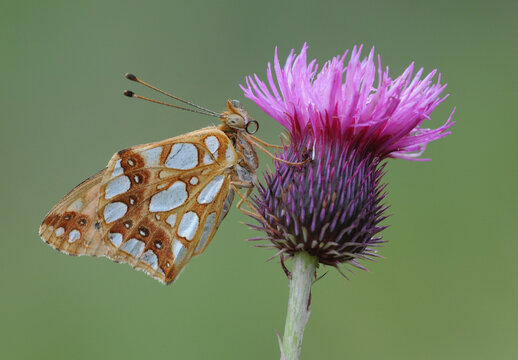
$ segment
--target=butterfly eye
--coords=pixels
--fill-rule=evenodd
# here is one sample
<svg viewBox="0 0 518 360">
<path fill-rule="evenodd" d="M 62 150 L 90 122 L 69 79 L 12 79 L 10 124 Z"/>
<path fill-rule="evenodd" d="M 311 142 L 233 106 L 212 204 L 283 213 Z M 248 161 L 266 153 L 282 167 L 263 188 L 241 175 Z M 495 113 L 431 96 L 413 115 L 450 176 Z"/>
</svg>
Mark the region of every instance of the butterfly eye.
<svg viewBox="0 0 518 360">
<path fill-rule="evenodd" d="M 259 129 L 259 125 L 257 121 L 253 120 L 252 120 L 247 123 L 245 128 L 247 132 L 247 133 L 251 134 L 255 134 L 258 130 Z"/>
<path fill-rule="evenodd" d="M 236 108 L 240 108 L 241 106 L 239 101 L 237 100 L 231 100 L 232 105 Z"/>
<path fill-rule="evenodd" d="M 241 129 L 245 128 L 245 121 L 241 116 L 234 114 L 233 114 L 226 117 L 225 120 L 226 125 L 233 128 L 237 128 Z"/>
</svg>

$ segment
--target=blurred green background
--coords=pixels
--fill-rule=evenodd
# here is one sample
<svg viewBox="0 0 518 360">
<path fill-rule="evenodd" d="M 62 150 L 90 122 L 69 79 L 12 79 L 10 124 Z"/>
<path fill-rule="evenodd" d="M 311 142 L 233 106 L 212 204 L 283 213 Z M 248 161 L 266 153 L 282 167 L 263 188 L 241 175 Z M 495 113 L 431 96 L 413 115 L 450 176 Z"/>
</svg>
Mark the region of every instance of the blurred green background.
<svg viewBox="0 0 518 360">
<path fill-rule="evenodd" d="M 451 95 L 432 115 L 431 128 L 441 125 L 456 104 L 454 134 L 431 145 L 425 154 L 434 161 L 420 164 L 395 159 L 388 165 L 390 228 L 383 233 L 389 244 L 381 252 L 387 259 L 367 264 L 371 272 L 356 272 L 348 282 L 333 270 L 313 287 L 312 313 L 304 338 L 303 359 L 516 359 L 518 352 L 518 245 L 516 228 L 518 209 L 516 144 L 518 127 L 516 113 L 518 45 L 517 1 L 439 1 L 429 2 L 407 1 L 254 1 L 185 2 L 175 1 L 3 1 L 0 6 L 1 71 L 0 108 L 2 235 L 0 255 L 0 359 L 279 359 L 275 329 L 283 333 L 289 283 L 277 262 L 264 262 L 273 253 L 253 247 L 243 239 L 259 235 L 241 224 L 249 219 L 233 208 L 203 257 L 196 258 L 173 286 L 167 287 L 125 265 L 119 265 L 105 259 L 68 257 L 53 250 L 37 237 L 38 226 L 48 210 L 77 183 L 105 166 L 113 152 L 132 145 L 160 140 L 211 125 L 215 120 L 128 99 L 120 94 L 126 88 L 158 97 L 122 77 L 129 71 L 158 86 L 219 112 L 228 98 L 240 98 L 253 116 L 261 122 L 260 138 L 278 143 L 281 128 L 244 97 L 238 86 L 249 73 L 263 75 L 277 45 L 281 58 L 308 41 L 309 56 L 322 62 L 359 43 L 375 47 L 395 77 L 413 60 L 428 72 L 438 67 Z M 272 164 L 262 156 L 262 171 Z"/>
</svg>

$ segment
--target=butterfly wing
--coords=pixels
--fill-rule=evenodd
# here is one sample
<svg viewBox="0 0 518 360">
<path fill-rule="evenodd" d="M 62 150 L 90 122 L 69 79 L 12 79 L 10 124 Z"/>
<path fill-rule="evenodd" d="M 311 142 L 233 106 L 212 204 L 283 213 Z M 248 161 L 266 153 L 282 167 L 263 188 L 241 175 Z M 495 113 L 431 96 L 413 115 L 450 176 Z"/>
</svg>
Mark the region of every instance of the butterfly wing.
<svg viewBox="0 0 518 360">
<path fill-rule="evenodd" d="M 56 249 L 67 254 L 74 255 L 105 255 L 109 250 L 104 243 L 100 229 L 100 225 L 97 221 L 97 207 L 102 180 L 107 169 L 103 169 L 77 186 L 70 192 L 57 204 L 52 209 L 47 215 L 40 227 L 39 232 L 41 238 L 47 243 Z"/>
<path fill-rule="evenodd" d="M 121 151 L 113 156 L 104 173 L 99 192 L 97 215 L 105 245 L 109 248 L 105 255 L 116 261 L 127 263 L 136 268 L 143 270 L 156 279 L 166 284 L 173 281 L 193 256 L 201 254 L 207 246 L 229 209 L 234 195 L 230 187 L 231 171 L 238 159 L 232 143 L 225 133 L 214 127 L 204 129 L 160 142 L 135 147 Z"/>
</svg>

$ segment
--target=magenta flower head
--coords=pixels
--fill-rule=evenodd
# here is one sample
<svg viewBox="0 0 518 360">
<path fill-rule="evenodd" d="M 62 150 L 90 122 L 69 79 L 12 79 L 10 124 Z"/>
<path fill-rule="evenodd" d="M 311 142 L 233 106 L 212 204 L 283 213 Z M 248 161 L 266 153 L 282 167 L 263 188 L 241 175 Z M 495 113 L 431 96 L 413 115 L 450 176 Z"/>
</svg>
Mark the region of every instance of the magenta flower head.
<svg viewBox="0 0 518 360">
<path fill-rule="evenodd" d="M 383 242 L 380 234 L 386 206 L 382 202 L 385 195 L 382 180 L 386 158 L 419 160 L 428 143 L 448 135 L 453 122 L 450 117 L 443 125 L 435 129 L 422 128 L 432 112 L 447 96 L 441 96 L 445 86 L 440 83 L 440 74 L 434 83 L 435 70 L 423 77 L 422 68 L 414 74 L 413 63 L 396 79 L 389 78 L 388 68 L 383 70 L 379 56 L 375 65 L 373 48 L 366 58 L 361 58 L 362 47 L 354 48 L 346 64 L 347 52 L 325 63 L 320 72 L 315 59 L 307 63 L 305 44 L 298 55 L 292 50 L 287 59 L 285 65 L 281 66 L 276 51 L 273 68 L 268 64 L 266 84 L 256 75 L 246 78 L 245 96 L 254 101 L 260 108 L 286 128 L 291 142 L 280 152 L 279 157 L 290 162 L 306 162 L 302 165 L 295 166 L 276 161 L 274 172 L 266 173 L 264 183 L 258 187 L 258 195 L 252 199 L 260 225 L 252 226 L 267 233 L 265 238 L 282 254 L 292 256 L 299 251 L 304 251 L 317 258 L 320 263 L 337 267 L 344 262 L 362 268 L 357 259 L 377 257 L 375 248 Z"/>
</svg>

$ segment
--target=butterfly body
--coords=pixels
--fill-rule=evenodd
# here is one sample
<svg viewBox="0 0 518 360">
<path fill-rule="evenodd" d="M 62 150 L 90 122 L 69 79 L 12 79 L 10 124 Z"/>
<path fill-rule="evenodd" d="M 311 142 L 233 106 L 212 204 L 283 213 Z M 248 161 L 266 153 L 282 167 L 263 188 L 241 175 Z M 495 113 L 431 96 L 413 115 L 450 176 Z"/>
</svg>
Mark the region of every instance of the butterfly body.
<svg viewBox="0 0 518 360">
<path fill-rule="evenodd" d="M 221 222 L 228 212 L 237 189 L 244 188 L 251 190 L 255 184 L 258 161 L 256 152 L 247 135 L 247 125 L 252 121 L 244 110 L 229 101 L 227 105 L 228 111 L 222 113 L 223 124 L 217 127 L 209 127 L 173 138 L 154 143 L 136 146 L 120 151 L 113 155 L 106 168 L 83 182 L 62 199 L 46 216 L 40 228 L 40 235 L 44 241 L 60 251 L 72 255 L 104 256 L 118 262 L 127 263 L 166 284 L 173 282 L 192 257 L 201 254 L 210 242 Z"/>
</svg>

